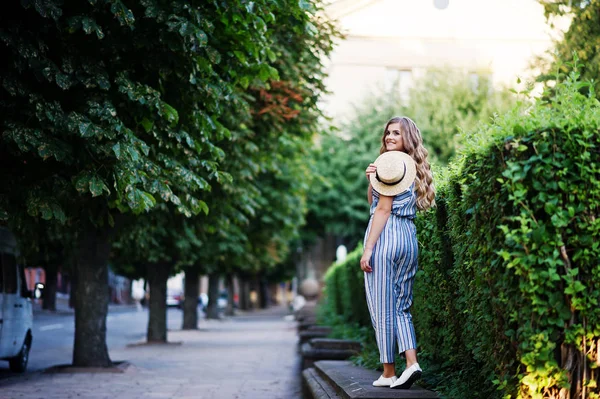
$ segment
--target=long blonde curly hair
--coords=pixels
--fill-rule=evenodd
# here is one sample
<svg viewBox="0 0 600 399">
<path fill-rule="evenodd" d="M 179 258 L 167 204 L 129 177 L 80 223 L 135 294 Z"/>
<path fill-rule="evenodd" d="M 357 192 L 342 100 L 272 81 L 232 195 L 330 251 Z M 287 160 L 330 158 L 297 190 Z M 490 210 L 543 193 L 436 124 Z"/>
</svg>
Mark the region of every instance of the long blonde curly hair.
<svg viewBox="0 0 600 399">
<path fill-rule="evenodd" d="M 407 117 L 394 117 L 388 121 L 385 127 L 382 139 L 382 146 L 380 150 L 380 154 L 386 152 L 385 138 L 389 125 L 393 123 L 399 123 L 403 140 L 404 151 L 412 157 L 416 163 L 416 175 L 415 184 L 417 196 L 417 208 L 420 210 L 426 210 L 431 207 L 435 207 L 435 188 L 433 182 L 433 177 L 429 163 L 427 159 L 428 153 L 427 149 L 423 145 L 423 141 L 421 133 L 419 129 L 411 119 Z"/>
</svg>

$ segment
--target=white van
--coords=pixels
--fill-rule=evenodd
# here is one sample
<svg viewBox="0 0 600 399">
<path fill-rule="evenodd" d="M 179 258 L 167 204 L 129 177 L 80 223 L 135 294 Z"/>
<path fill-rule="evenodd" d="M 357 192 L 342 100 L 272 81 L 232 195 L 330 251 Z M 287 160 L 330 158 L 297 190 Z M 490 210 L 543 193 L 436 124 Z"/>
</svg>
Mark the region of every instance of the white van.
<svg viewBox="0 0 600 399">
<path fill-rule="evenodd" d="M 27 366 L 32 340 L 32 334 L 33 316 L 31 299 L 32 293 L 28 290 L 23 269 L 17 262 L 17 246 L 15 238 L 6 228 L 0 227 L 0 359 L 9 361 L 10 370 L 14 372 L 24 372 Z"/>
</svg>

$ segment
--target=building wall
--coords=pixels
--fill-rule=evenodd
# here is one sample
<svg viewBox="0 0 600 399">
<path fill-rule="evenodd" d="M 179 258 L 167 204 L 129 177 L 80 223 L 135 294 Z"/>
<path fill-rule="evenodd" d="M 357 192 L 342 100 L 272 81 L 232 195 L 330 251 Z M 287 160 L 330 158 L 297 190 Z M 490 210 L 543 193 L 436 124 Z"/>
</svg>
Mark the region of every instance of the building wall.
<svg viewBox="0 0 600 399">
<path fill-rule="evenodd" d="M 350 116 L 353 106 L 360 104 L 362 99 L 372 94 L 389 90 L 393 81 L 399 80 L 399 95 L 406 95 L 411 84 L 425 69 L 433 67 L 451 67 L 473 72 L 484 71 L 491 75 L 496 85 L 514 85 L 517 76 L 528 77 L 530 63 L 536 55 L 542 55 L 551 47 L 553 38 L 560 38 L 560 32 L 568 26 L 568 19 L 554 20 L 556 28 L 551 28 L 545 19 L 542 6 L 535 0 L 450 0 L 448 8 L 441 10 L 436 8 L 431 0 L 381 0 L 365 1 L 337 0 L 326 9 L 330 18 L 338 21 L 339 28 L 347 34 L 346 39 L 340 42 L 328 62 L 329 77 L 326 82 L 330 95 L 324 98 L 322 105 L 328 114 L 334 117 Z"/>
</svg>

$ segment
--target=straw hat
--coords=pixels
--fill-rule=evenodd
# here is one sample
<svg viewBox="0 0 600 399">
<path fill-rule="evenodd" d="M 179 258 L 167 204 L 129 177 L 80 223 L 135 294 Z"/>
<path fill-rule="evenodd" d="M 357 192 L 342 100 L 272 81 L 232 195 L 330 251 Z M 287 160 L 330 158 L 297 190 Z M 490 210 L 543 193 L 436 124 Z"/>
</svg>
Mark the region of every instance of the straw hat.
<svg viewBox="0 0 600 399">
<path fill-rule="evenodd" d="M 415 162 L 410 155 L 400 151 L 388 151 L 380 155 L 374 162 L 377 168 L 376 173 L 370 174 L 370 181 L 372 186 L 379 194 L 387 196 L 394 196 L 407 190 L 415 180 L 416 174 L 416 166 Z"/>
</svg>

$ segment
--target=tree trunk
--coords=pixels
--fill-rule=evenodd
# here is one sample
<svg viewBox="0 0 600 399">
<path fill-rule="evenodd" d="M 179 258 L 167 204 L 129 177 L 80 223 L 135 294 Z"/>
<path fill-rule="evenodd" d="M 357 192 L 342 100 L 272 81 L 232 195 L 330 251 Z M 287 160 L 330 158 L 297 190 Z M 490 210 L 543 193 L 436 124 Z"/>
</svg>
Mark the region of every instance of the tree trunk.
<svg viewBox="0 0 600 399">
<path fill-rule="evenodd" d="M 274 283 L 270 283 L 272 284 L 268 284 L 269 302 L 270 306 L 276 305 L 280 305 L 280 303 L 278 299 L 279 293 L 280 284 Z"/>
<path fill-rule="evenodd" d="M 52 262 L 46 263 L 45 272 L 46 279 L 45 286 L 43 292 L 42 304 L 42 308 L 47 310 L 56 311 L 56 300 L 57 284 L 58 266 Z"/>
<path fill-rule="evenodd" d="M 208 301 L 208 305 L 206 315 L 206 319 L 218 319 L 219 317 L 218 301 L 219 293 L 219 285 L 220 279 L 219 275 L 214 273 L 209 275 Z"/>
<path fill-rule="evenodd" d="M 109 297 L 108 278 L 108 261 L 110 249 L 110 237 L 108 228 L 97 228 L 89 226 L 83 233 L 79 243 L 76 268 L 77 283 L 75 290 L 75 331 L 73 357 L 73 367 L 111 367 L 112 363 L 109 357 L 106 342 L 106 318 L 108 310 Z"/>
<path fill-rule="evenodd" d="M 258 281 L 257 287 L 259 303 L 260 308 L 265 309 L 269 306 L 270 302 L 269 294 L 268 285 L 264 278 L 260 277 Z"/>
<path fill-rule="evenodd" d="M 228 300 L 226 308 L 225 313 L 228 316 L 234 316 L 234 287 L 233 276 L 234 275 L 230 274 L 226 276 L 226 286 L 228 294 Z"/>
<path fill-rule="evenodd" d="M 240 289 L 239 300 L 239 306 L 241 310 L 249 310 L 250 308 L 250 296 L 249 283 L 246 279 L 242 278 L 239 282 Z"/>
<path fill-rule="evenodd" d="M 183 306 L 183 324 L 182 329 L 187 330 L 194 330 L 198 328 L 198 314 L 197 307 L 198 309 L 199 286 L 199 274 L 198 269 L 189 269 L 185 271 L 185 288 L 184 294 L 185 296 Z"/>
<path fill-rule="evenodd" d="M 167 296 L 167 282 L 171 269 L 171 264 L 167 262 L 158 262 L 147 265 L 147 273 L 150 291 L 149 308 L 149 318 L 147 332 L 147 342 L 167 342 L 167 306 L 166 302 Z"/>
</svg>

